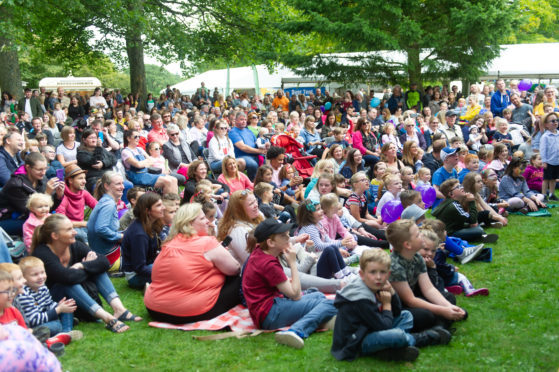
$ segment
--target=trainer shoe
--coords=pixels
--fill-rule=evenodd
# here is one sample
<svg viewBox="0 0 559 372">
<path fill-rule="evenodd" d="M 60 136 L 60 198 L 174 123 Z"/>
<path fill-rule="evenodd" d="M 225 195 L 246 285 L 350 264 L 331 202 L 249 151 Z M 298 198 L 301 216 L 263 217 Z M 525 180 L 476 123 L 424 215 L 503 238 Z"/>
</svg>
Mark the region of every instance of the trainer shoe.
<svg viewBox="0 0 559 372">
<path fill-rule="evenodd" d="M 466 297 L 471 297 L 481 295 L 481 296 L 485 296 L 489 295 L 489 290 L 486 288 L 480 288 L 473 291 L 464 295 L 466 295 Z"/>
<path fill-rule="evenodd" d="M 64 345 L 68 345 L 71 341 L 72 339 L 70 334 L 68 333 L 60 333 L 46 340 L 46 344 L 50 347 L 52 345 L 56 343 L 61 343 Z"/>
<path fill-rule="evenodd" d="M 63 334 L 67 334 L 71 337 L 71 341 L 77 341 L 83 339 L 84 336 L 82 331 L 76 330 L 72 330 L 69 332 Z"/>
<path fill-rule="evenodd" d="M 275 334 L 275 339 L 278 343 L 297 349 L 302 349 L 304 346 L 304 340 L 300 337 L 293 331 L 288 330 L 286 331 L 280 331 Z"/>
<path fill-rule="evenodd" d="M 463 248 L 463 252 L 459 255 L 457 257 L 459 261 L 461 264 L 465 264 L 473 260 L 480 253 L 484 246 L 483 244 L 479 244 L 479 245 L 473 247 Z"/>
<path fill-rule="evenodd" d="M 550 194 L 548 198 L 549 201 L 557 201 L 559 200 L 555 194 Z"/>
<path fill-rule="evenodd" d="M 415 361 L 419 355 L 420 352 L 418 348 L 413 346 L 409 346 L 401 348 L 395 348 L 385 349 L 377 352 L 373 354 L 380 359 L 387 361 Z"/>
<path fill-rule="evenodd" d="M 61 342 L 57 342 L 48 346 L 48 348 L 52 353 L 58 357 L 60 357 L 64 355 L 65 351 L 65 345 Z"/>
<path fill-rule="evenodd" d="M 496 243 L 499 238 L 500 237 L 496 234 L 486 234 L 482 236 L 482 242 L 485 243 Z"/>
<path fill-rule="evenodd" d="M 458 295 L 462 293 L 463 293 L 463 288 L 459 285 L 452 285 L 444 288 L 450 293 L 455 294 L 453 295 Z"/>
<path fill-rule="evenodd" d="M 493 222 L 489 224 L 491 228 L 501 229 L 503 226 L 504 225 L 500 222 Z"/>
</svg>

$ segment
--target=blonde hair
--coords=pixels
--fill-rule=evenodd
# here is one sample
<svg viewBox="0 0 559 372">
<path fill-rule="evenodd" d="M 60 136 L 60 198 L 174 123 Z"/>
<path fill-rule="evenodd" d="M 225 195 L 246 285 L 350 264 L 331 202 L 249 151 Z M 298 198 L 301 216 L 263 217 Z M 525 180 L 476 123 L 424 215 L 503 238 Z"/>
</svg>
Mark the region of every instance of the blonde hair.
<svg viewBox="0 0 559 372">
<path fill-rule="evenodd" d="M 21 269 L 17 264 L 11 263 L 0 263 L 0 270 L 9 273 L 10 275 L 14 272 L 18 270 L 21 271 Z"/>
<path fill-rule="evenodd" d="M 412 220 L 403 219 L 405 220 L 398 220 L 394 222 L 389 225 L 386 231 L 386 237 L 389 242 L 393 247 L 395 252 L 401 252 L 403 248 L 404 242 L 410 241 L 411 237 L 410 229 L 415 225 L 415 222 Z"/>
<path fill-rule="evenodd" d="M 273 190 L 273 186 L 270 184 L 266 182 L 260 182 L 254 186 L 254 194 L 260 198 L 264 195 L 265 192 L 271 191 Z"/>
<path fill-rule="evenodd" d="M 354 173 L 350 179 L 350 184 L 353 186 L 358 182 L 360 178 L 365 177 L 368 179 L 368 178 L 365 172 L 356 172 L 355 175 Z"/>
<path fill-rule="evenodd" d="M 51 196 L 47 194 L 41 193 L 35 193 L 31 194 L 27 201 L 26 206 L 27 210 L 31 210 L 33 206 L 38 204 L 42 202 L 47 204 L 50 209 L 53 205 L 53 201 Z"/>
<path fill-rule="evenodd" d="M 369 263 L 374 262 L 378 263 L 384 266 L 389 269 L 391 264 L 391 259 L 389 254 L 382 249 L 365 249 L 359 261 L 359 264 L 361 271 L 365 271 Z"/>
<path fill-rule="evenodd" d="M 166 242 L 170 241 L 175 237 L 180 234 L 185 236 L 185 237 L 189 238 L 197 234 L 196 230 L 192 227 L 191 223 L 196 219 L 202 210 L 202 205 L 198 203 L 189 203 L 181 206 L 177 211 L 173 219 L 171 226 L 170 232 L 166 240 Z"/>
<path fill-rule="evenodd" d="M 415 180 L 416 182 L 420 180 L 421 178 L 422 177 L 428 173 L 426 172 L 431 172 L 429 168 L 425 167 L 421 167 L 417 172 L 415 176 Z"/>
<path fill-rule="evenodd" d="M 13 279 L 12 274 L 2 269 L 0 269 L 0 282 L 4 282 L 4 281 L 8 282 L 13 283 Z"/>
<path fill-rule="evenodd" d="M 333 168 L 333 163 L 328 159 L 323 159 L 318 161 L 315 167 L 311 176 L 311 178 L 315 178 L 319 177 L 320 174 L 324 173 L 324 169 L 329 166 Z"/>
<path fill-rule="evenodd" d="M 421 236 L 433 242 L 435 247 L 436 247 L 440 244 L 440 240 L 437 234 L 432 230 L 428 228 L 424 228 L 420 229 Z"/>
<path fill-rule="evenodd" d="M 330 194 L 323 195 L 320 200 L 320 203 L 323 210 L 329 210 L 335 208 L 333 207 L 337 207 L 339 208 L 340 203 L 337 195 L 333 193 L 328 193 Z"/>
<path fill-rule="evenodd" d="M 42 260 L 36 257 L 32 256 L 28 256 L 23 258 L 19 261 L 19 267 L 24 275 L 27 271 L 28 270 L 32 268 L 40 267 L 44 268 L 44 264 Z"/>
</svg>

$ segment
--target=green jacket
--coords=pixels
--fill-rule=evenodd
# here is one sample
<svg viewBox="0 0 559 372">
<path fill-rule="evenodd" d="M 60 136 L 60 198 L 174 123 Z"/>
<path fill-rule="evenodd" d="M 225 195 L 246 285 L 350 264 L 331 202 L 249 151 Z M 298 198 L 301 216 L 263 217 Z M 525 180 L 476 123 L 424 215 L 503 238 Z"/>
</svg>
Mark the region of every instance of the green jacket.
<svg viewBox="0 0 559 372">
<path fill-rule="evenodd" d="M 457 200 L 446 198 L 431 214 L 445 223 L 448 236 L 459 230 L 470 227 L 470 225 L 477 223 L 477 214 L 478 214 L 475 201 L 469 202 L 469 211 L 465 210 Z"/>
</svg>

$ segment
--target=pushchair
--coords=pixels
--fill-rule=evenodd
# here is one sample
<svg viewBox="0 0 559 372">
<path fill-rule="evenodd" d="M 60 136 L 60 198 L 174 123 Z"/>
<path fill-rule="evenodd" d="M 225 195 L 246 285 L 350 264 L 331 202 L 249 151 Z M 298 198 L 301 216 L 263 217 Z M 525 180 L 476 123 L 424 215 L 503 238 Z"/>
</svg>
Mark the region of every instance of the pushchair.
<svg viewBox="0 0 559 372">
<path fill-rule="evenodd" d="M 293 160 L 292 164 L 303 179 L 311 177 L 313 170 L 313 166 L 309 160 L 316 158 L 316 155 L 308 155 L 304 154 L 304 145 L 300 143 L 290 136 L 283 134 L 282 134 L 271 137 L 271 142 L 273 146 L 285 148 L 287 155 Z"/>
</svg>

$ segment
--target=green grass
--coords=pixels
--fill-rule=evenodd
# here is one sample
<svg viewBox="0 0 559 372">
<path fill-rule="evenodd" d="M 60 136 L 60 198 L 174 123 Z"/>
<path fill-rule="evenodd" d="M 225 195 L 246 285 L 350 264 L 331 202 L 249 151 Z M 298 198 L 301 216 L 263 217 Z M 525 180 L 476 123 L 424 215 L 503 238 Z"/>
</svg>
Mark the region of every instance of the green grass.
<svg viewBox="0 0 559 372">
<path fill-rule="evenodd" d="M 373 370 L 470 371 L 557 371 L 559 364 L 559 317 L 556 313 L 559 308 L 559 283 L 556 279 L 556 269 L 559 263 L 559 208 L 551 209 L 552 218 L 538 218 L 511 216 L 509 226 L 499 231 L 500 239 L 493 247 L 493 263 L 474 262 L 460 268 L 476 287 L 490 288 L 490 296 L 473 298 L 458 297 L 458 305 L 468 310 L 470 319 L 456 324 L 457 331 L 449 345 L 425 348 L 415 363 L 389 363 L 370 358 L 362 358 L 350 363 L 337 361 L 329 354 L 332 332 L 314 334 L 307 340 L 303 350 L 294 350 L 276 344 L 272 335 L 268 334 L 240 339 L 229 339 L 218 341 L 196 341 L 191 336 L 213 333 L 204 331 L 188 332 L 152 328 L 147 325 L 149 318 L 143 304 L 141 292 L 129 289 L 123 279 L 112 280 L 124 303 L 132 311 L 147 320 L 133 325 L 125 334 L 112 334 L 97 323 L 83 323 L 75 328 L 84 331 L 85 339 L 68 346 L 61 360 L 65 371 L 121 371 L 125 370 L 192 371 L 296 370 L 301 371 Z"/>
</svg>

